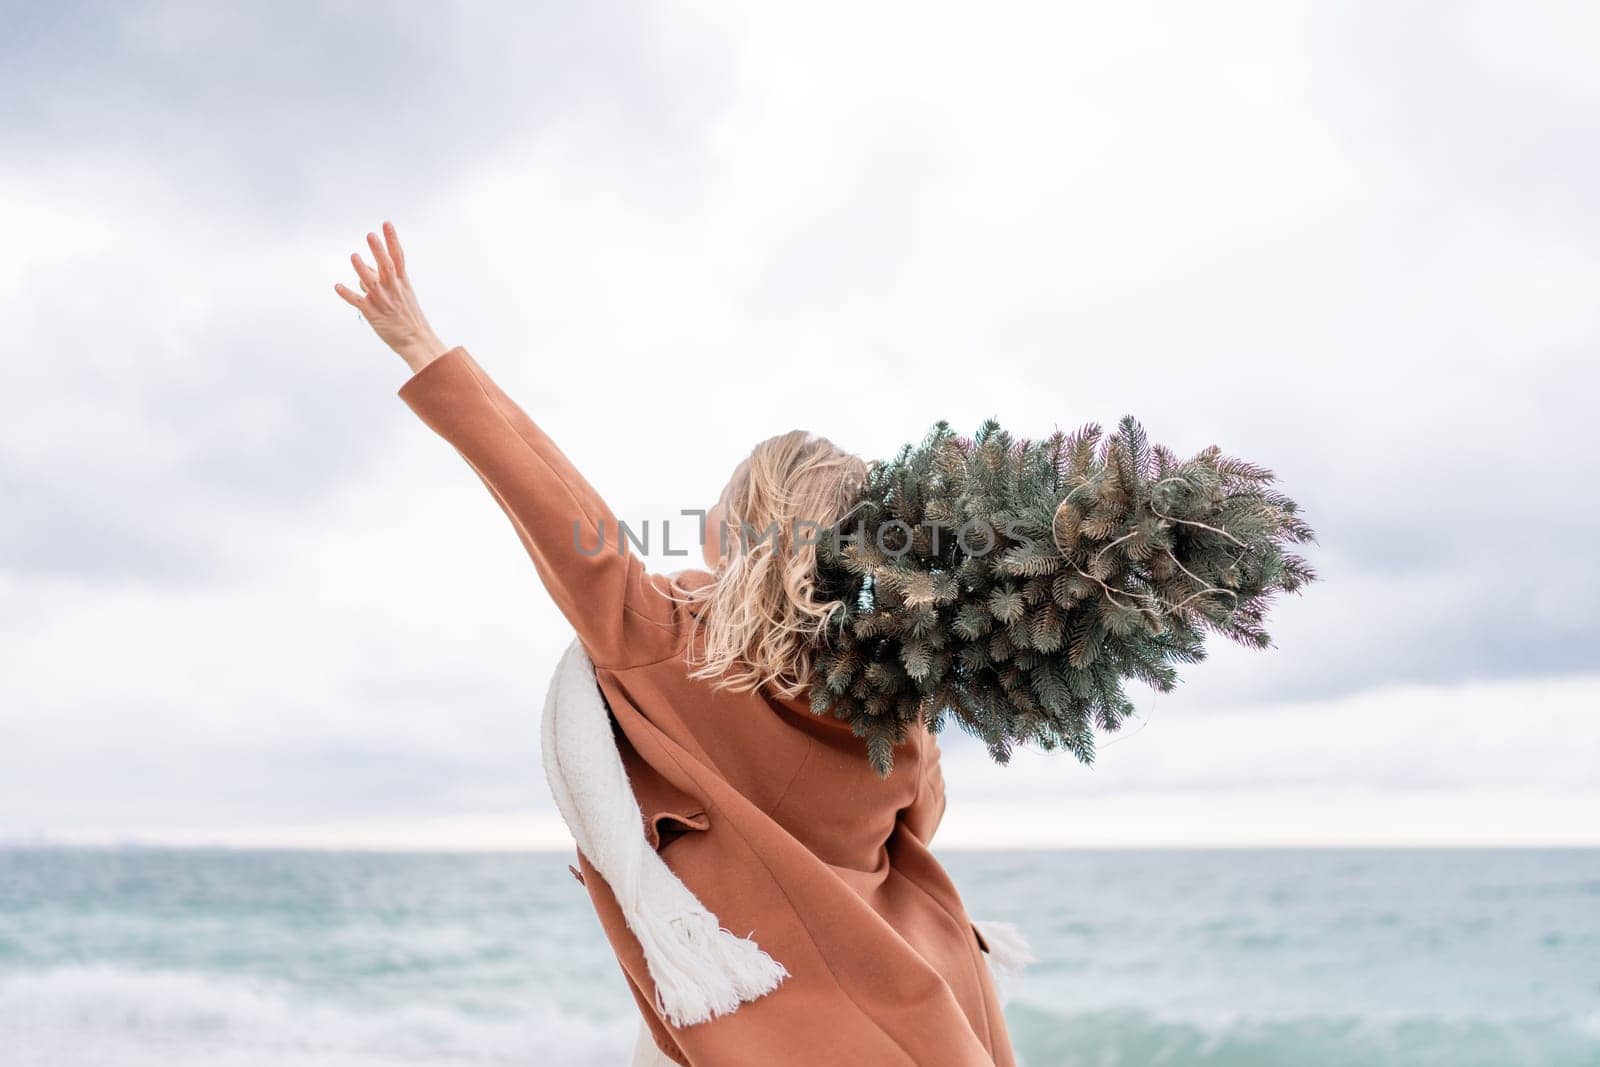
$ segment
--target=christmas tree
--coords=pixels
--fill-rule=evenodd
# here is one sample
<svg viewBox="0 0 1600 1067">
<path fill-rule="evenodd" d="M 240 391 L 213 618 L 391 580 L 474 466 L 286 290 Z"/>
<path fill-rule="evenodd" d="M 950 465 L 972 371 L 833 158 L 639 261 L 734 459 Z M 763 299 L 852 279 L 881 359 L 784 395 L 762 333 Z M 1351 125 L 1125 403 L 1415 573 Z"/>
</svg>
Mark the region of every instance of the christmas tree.
<svg viewBox="0 0 1600 1067">
<path fill-rule="evenodd" d="M 881 776 L 892 770 L 892 750 L 919 721 L 939 732 L 950 717 L 985 742 L 991 757 L 1004 764 L 1017 743 L 1067 749 L 1086 764 L 1095 758 L 1095 730 L 1115 731 L 1134 710 L 1122 686 L 1131 678 L 1167 693 L 1178 683 L 1176 664 L 1200 662 L 1208 633 L 1261 649 L 1272 645 L 1263 618 L 1278 591 L 1297 591 L 1317 575 L 1284 545 L 1315 540 L 1293 501 L 1272 487 L 1276 475 L 1261 466 L 1223 456 L 1215 445 L 1182 462 L 1126 416 L 1110 436 L 1094 424 L 1036 441 L 1014 438 L 991 419 L 970 439 L 940 423 L 919 443 L 872 467 L 861 499 L 848 518 L 818 539 L 821 591 L 844 602 L 817 654 L 812 710 L 849 721 Z"/>
</svg>

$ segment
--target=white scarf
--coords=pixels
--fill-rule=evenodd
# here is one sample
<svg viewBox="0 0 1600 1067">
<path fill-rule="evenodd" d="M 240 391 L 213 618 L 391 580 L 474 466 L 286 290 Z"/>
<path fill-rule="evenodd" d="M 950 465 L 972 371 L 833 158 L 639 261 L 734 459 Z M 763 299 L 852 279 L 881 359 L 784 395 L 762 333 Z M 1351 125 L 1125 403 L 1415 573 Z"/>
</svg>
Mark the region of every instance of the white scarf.
<svg viewBox="0 0 1600 1067">
<path fill-rule="evenodd" d="M 673 1026 L 684 1027 L 720 1016 L 775 989 L 790 972 L 752 941 L 729 932 L 662 860 L 645 835 L 644 819 L 616 747 L 608 713 L 590 659 L 576 639 L 559 661 L 548 691 L 541 726 L 543 764 L 551 793 L 581 852 L 612 890 L 628 926 L 640 942 L 654 987 L 656 1008 Z M 1011 923 L 973 922 L 988 948 L 990 964 L 998 974 L 1014 973 L 1033 960 L 1026 943 Z"/>
</svg>

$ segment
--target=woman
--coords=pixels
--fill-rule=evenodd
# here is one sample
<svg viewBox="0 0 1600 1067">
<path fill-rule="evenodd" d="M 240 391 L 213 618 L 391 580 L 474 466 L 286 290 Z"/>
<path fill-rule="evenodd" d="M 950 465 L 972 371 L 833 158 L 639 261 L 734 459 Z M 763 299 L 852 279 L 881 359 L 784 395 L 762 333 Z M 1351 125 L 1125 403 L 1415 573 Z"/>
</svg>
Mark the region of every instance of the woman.
<svg viewBox="0 0 1600 1067">
<path fill-rule="evenodd" d="M 815 522 L 825 529 L 847 512 L 866 466 L 825 440 L 797 432 L 763 441 L 738 467 L 706 521 L 705 570 L 654 576 L 625 547 L 615 516 L 548 437 L 461 347 L 440 343 L 418 306 L 394 226 L 385 222 L 382 236 L 367 234 L 374 265 L 351 255 L 362 293 L 334 286 L 413 371 L 398 396 L 472 466 L 510 519 L 548 590 L 577 633 L 620 731 L 617 743 L 653 849 L 728 930 L 751 935 L 787 972 L 775 988 L 713 1018 L 679 1026 L 663 1016 L 641 947 L 609 887 L 580 851 L 575 873 L 586 887 L 650 1033 L 643 1059 L 694 1065 L 973 1067 L 1014 1064 L 1014 1057 L 980 936 L 950 879 L 928 848 L 946 806 L 937 745 L 928 731 L 915 732 L 896 752 L 892 776 L 880 780 L 847 724 L 808 710 L 809 650 L 835 607 L 815 594 Z"/>
</svg>

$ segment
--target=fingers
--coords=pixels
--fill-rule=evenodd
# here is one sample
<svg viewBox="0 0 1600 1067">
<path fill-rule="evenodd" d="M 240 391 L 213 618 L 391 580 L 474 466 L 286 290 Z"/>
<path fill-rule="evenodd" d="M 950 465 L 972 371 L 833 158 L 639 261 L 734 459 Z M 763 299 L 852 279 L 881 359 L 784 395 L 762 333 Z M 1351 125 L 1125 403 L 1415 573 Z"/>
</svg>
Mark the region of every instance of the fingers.
<svg viewBox="0 0 1600 1067">
<path fill-rule="evenodd" d="M 386 284 L 394 278 L 394 266 L 383 243 L 376 234 L 369 232 L 366 237 L 377 267 L 379 281 Z"/>
<path fill-rule="evenodd" d="M 386 245 L 397 276 L 402 279 L 406 279 L 405 258 L 394 224 L 388 221 L 384 221 L 383 228 Z"/>
<path fill-rule="evenodd" d="M 386 221 L 382 227 L 384 236 L 382 241 L 373 233 L 367 233 L 367 240 L 376 267 L 369 266 L 359 253 L 351 253 L 350 260 L 363 292 L 360 296 L 343 284 L 335 283 L 336 294 L 371 320 L 372 313 L 382 313 L 403 303 L 403 287 L 396 284 L 405 282 L 404 256 L 394 224 Z"/>
<path fill-rule="evenodd" d="M 365 315 L 367 309 L 361 297 L 357 296 L 354 292 L 350 290 L 341 283 L 335 283 L 334 287 L 337 294 L 348 303 L 355 307 Z"/>
<path fill-rule="evenodd" d="M 368 293 L 374 292 L 379 286 L 379 278 L 365 262 L 358 253 L 352 253 L 351 262 L 357 274 L 363 290 Z"/>
</svg>

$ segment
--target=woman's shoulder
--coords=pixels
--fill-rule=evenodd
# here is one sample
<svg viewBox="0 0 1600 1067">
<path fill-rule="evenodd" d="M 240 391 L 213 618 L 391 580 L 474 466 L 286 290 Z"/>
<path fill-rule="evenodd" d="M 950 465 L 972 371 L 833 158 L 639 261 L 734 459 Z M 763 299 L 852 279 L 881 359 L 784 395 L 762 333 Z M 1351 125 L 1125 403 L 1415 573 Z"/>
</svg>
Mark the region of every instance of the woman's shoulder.
<svg viewBox="0 0 1600 1067">
<path fill-rule="evenodd" d="M 715 576 L 703 568 L 684 568 L 679 570 L 653 576 L 665 581 L 674 582 L 687 588 L 698 588 L 715 582 Z"/>
<path fill-rule="evenodd" d="M 706 570 L 698 568 L 686 568 L 681 570 L 665 573 L 652 572 L 647 579 L 658 595 L 686 609 L 698 610 L 703 601 L 695 595 L 716 582 L 715 576 Z"/>
<path fill-rule="evenodd" d="M 665 573 L 637 569 L 633 589 L 627 599 L 630 633 L 629 645 L 633 654 L 624 662 L 606 665 L 612 669 L 627 669 L 640 665 L 656 667 L 685 651 L 685 642 L 691 639 L 695 620 L 704 603 L 699 593 L 715 581 L 715 576 L 703 570 L 688 569 Z"/>
</svg>

